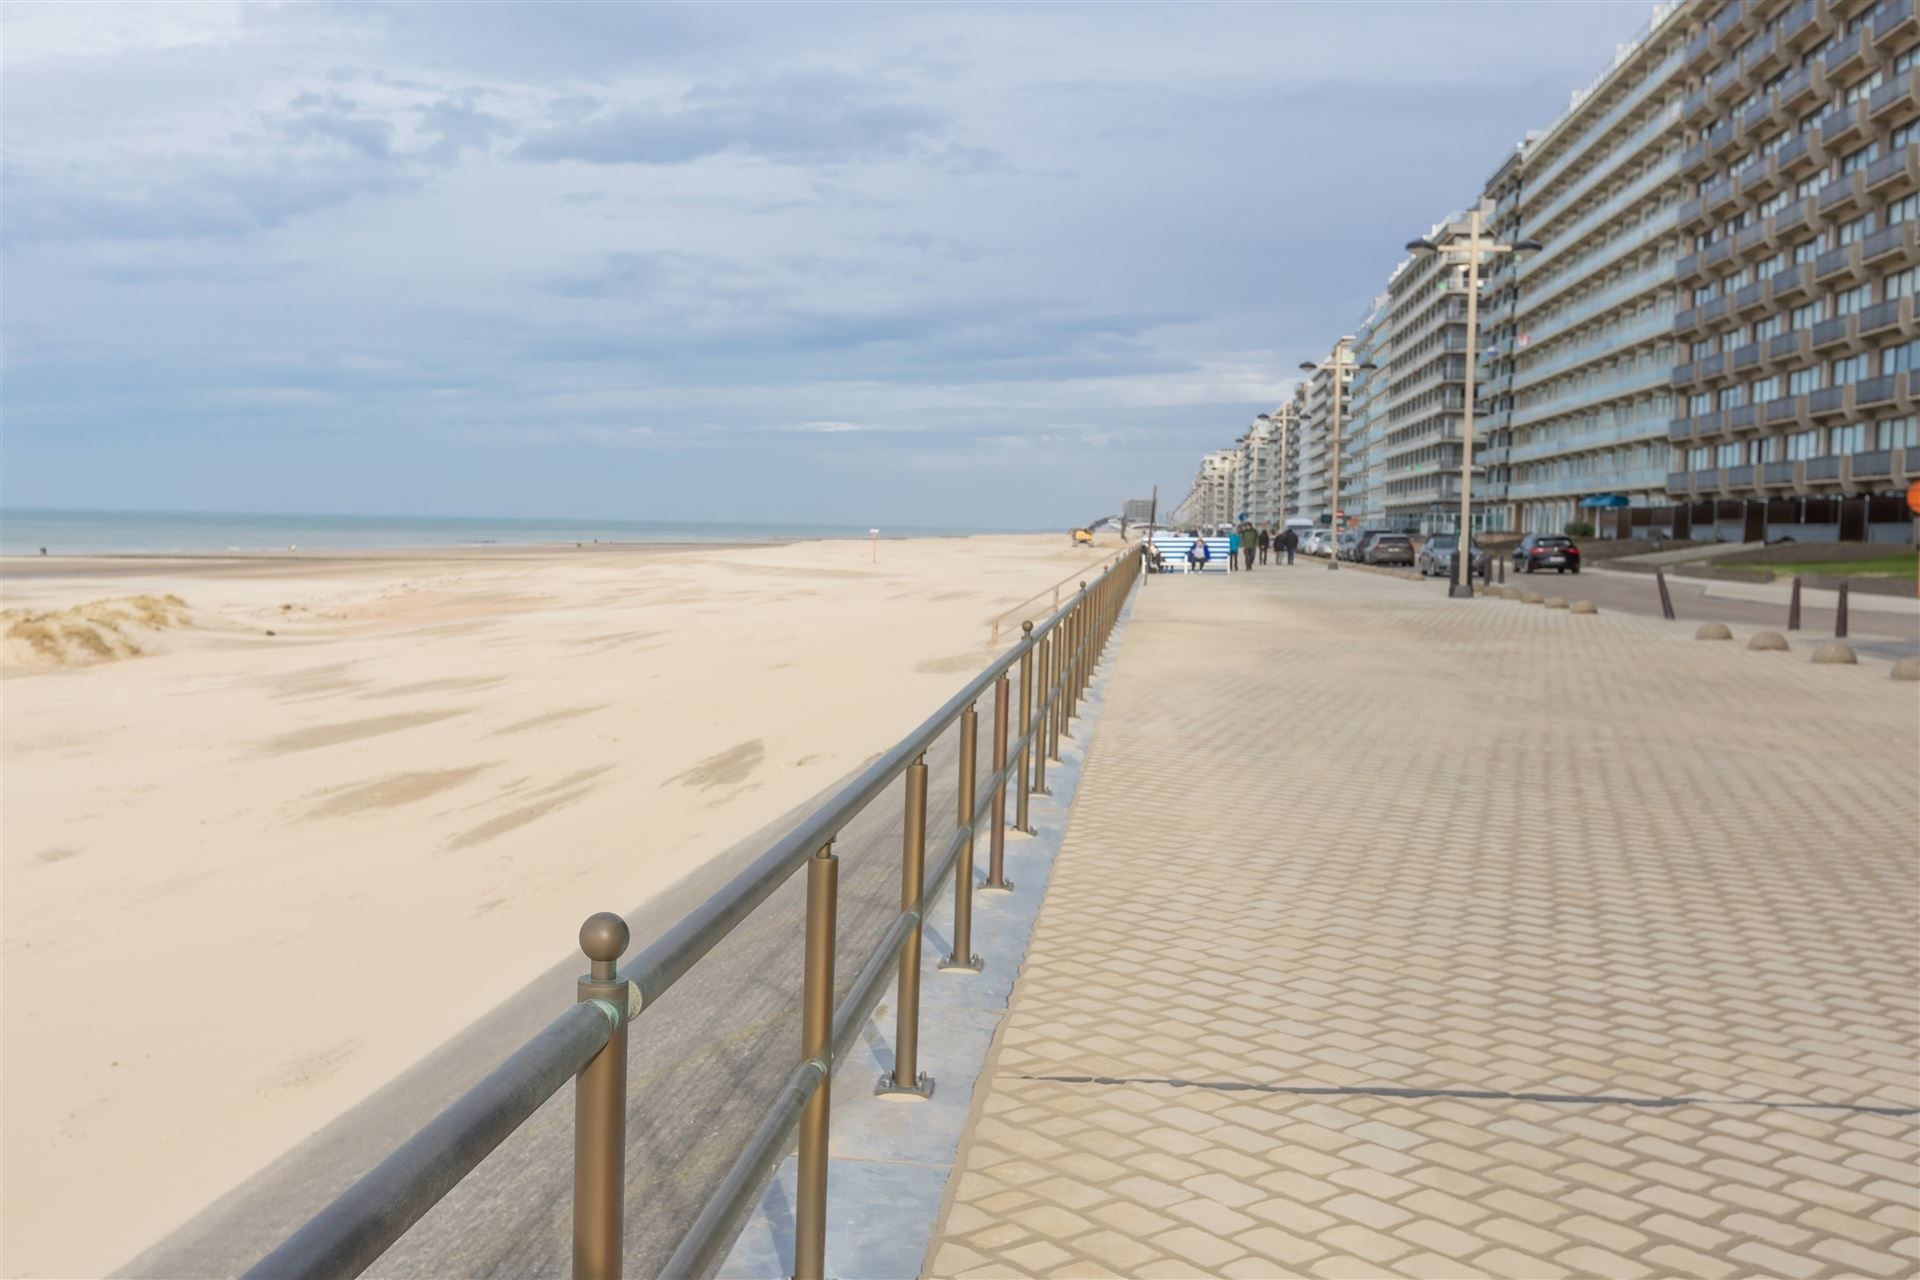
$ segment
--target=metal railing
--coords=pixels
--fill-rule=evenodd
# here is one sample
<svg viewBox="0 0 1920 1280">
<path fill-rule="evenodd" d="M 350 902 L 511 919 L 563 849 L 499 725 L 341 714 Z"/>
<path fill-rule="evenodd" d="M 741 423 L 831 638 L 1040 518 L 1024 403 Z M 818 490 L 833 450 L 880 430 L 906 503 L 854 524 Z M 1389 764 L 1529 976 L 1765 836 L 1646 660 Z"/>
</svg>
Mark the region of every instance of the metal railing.
<svg viewBox="0 0 1920 1280">
<path fill-rule="evenodd" d="M 917 1066 L 921 927 L 950 873 L 953 877 L 952 953 L 942 968 L 979 970 L 971 945 L 976 836 L 988 838 L 988 889 L 1012 889 L 1003 871 L 1009 788 L 1015 793 L 1012 827 L 1029 833 L 1029 797 L 1045 793 L 1048 759 L 1055 760 L 1141 568 L 1141 551 L 1132 547 L 1038 626 L 1024 622 L 1022 638 L 916 729 L 621 968 L 630 933 L 620 915 L 602 912 L 587 919 L 579 935 L 591 971 L 579 979 L 576 1003 L 247 1271 L 247 1277 L 354 1277 L 363 1272 L 569 1080 L 575 1080 L 572 1267 L 575 1278 L 616 1277 L 622 1271 L 626 1189 L 627 1049 L 629 1026 L 804 865 L 807 871 L 801 1057 L 763 1119 L 662 1270 L 668 1276 L 698 1276 L 711 1270 L 798 1128 L 798 1186 L 793 1215 L 795 1280 L 821 1280 L 824 1264 L 827 1152 L 832 1068 L 845 1055 L 897 969 L 895 1067 L 881 1091 L 926 1095 L 931 1084 Z M 841 831 L 903 774 L 906 807 L 899 911 L 836 1009 L 834 981 L 838 859 L 832 850 Z M 927 751 L 955 723 L 960 737 L 957 826 L 929 869 L 926 861 Z M 979 699 L 992 693 L 991 773 L 977 781 Z M 1018 667 L 1020 692 L 1015 710 L 1010 673 Z"/>
</svg>

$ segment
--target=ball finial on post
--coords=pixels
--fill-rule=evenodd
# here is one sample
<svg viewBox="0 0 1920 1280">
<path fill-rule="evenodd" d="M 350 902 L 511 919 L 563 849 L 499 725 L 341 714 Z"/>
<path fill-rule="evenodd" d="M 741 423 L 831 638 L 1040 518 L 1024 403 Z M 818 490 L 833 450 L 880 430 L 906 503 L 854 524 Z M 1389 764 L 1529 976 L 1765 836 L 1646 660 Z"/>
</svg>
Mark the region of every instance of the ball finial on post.
<svg viewBox="0 0 1920 1280">
<path fill-rule="evenodd" d="M 1030 636 L 1033 630 L 1033 623 L 1030 619 L 1022 622 L 1022 631 L 1024 636 Z"/>
<path fill-rule="evenodd" d="M 588 917 L 581 927 L 579 937 L 581 949 L 592 963 L 592 977 L 604 980 L 613 978 L 615 965 L 630 943 L 630 930 L 622 917 L 613 912 L 600 912 Z"/>
</svg>

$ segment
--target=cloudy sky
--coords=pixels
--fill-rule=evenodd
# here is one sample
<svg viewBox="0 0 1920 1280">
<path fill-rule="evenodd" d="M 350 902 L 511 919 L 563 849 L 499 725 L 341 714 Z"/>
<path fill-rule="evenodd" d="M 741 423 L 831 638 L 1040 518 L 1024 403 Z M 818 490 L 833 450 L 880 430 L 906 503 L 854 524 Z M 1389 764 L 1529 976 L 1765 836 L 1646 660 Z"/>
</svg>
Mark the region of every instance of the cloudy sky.
<svg viewBox="0 0 1920 1280">
<path fill-rule="evenodd" d="M 1106 511 L 1155 483 L 1178 498 L 1198 458 L 1288 392 L 1295 367 L 1352 324 L 1411 236 L 1468 199 L 1525 129 L 1548 124 L 1650 15 L 1646 3 L 1024 5 L 4 5 L 3 502 L 19 506 L 1056 526 Z"/>
</svg>

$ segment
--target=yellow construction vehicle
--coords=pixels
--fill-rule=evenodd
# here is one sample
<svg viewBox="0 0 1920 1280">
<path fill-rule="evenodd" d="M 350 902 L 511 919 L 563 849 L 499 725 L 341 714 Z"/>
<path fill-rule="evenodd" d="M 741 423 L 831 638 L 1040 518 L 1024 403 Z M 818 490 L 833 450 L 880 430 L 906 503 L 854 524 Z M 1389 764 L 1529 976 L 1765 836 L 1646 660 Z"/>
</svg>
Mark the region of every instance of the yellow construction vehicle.
<svg viewBox="0 0 1920 1280">
<path fill-rule="evenodd" d="M 1085 528 L 1077 528 L 1072 531 L 1072 540 L 1075 545 L 1091 545 L 1094 540 L 1094 535 L 1091 529 Z"/>
</svg>

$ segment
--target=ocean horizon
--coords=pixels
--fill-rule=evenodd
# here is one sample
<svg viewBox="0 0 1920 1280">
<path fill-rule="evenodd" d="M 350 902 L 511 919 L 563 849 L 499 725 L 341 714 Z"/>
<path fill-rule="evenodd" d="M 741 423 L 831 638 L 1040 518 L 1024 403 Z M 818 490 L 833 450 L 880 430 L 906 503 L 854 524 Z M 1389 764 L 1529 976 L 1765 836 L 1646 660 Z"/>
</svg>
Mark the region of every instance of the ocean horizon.
<svg viewBox="0 0 1920 1280">
<path fill-rule="evenodd" d="M 735 521 L 663 521 L 567 518 L 401 516 L 304 513 L 279 514 L 0 508 L 0 556 L 85 555 L 194 554 L 299 550 L 394 550 L 488 546 L 531 546 L 558 543 L 652 543 L 761 542 L 869 537 L 870 525 Z M 956 536 L 1029 530 L 931 526 L 881 526 L 881 538 Z"/>
</svg>

